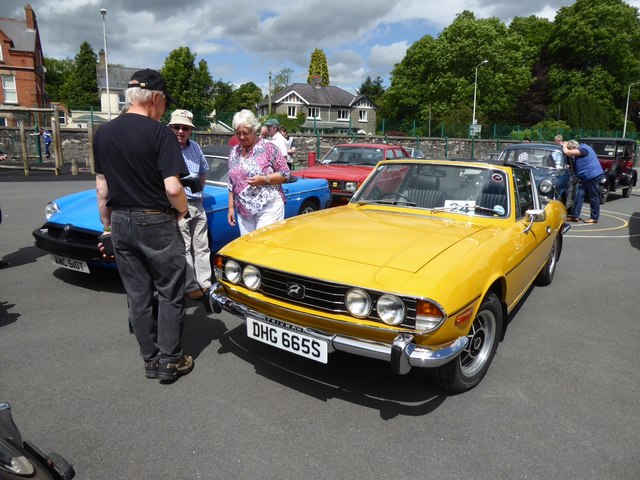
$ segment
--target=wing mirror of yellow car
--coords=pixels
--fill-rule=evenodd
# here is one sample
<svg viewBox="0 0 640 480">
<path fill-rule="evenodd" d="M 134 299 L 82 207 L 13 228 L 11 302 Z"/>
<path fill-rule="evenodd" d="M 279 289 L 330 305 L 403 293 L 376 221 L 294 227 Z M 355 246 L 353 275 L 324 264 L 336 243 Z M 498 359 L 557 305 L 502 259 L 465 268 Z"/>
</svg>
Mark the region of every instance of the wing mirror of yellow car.
<svg viewBox="0 0 640 480">
<path fill-rule="evenodd" d="M 532 227 L 534 222 L 539 221 L 544 221 L 546 218 L 546 213 L 544 209 L 530 209 L 525 212 L 526 216 L 529 221 L 528 226 L 524 229 L 523 233 L 528 233 Z"/>
</svg>

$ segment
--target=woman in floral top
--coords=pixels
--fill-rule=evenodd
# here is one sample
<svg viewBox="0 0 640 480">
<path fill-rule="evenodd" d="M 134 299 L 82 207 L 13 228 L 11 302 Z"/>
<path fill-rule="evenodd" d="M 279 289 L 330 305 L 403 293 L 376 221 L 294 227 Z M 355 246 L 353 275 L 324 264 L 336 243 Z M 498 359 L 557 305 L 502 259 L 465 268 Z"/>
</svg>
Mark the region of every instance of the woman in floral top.
<svg viewBox="0 0 640 480">
<path fill-rule="evenodd" d="M 242 110 L 234 115 L 232 125 L 239 140 L 240 144 L 231 149 L 228 162 L 229 178 L 228 184 L 229 196 L 228 222 L 232 226 L 236 226 L 236 214 L 241 235 L 283 219 L 285 197 L 281 186 L 290 176 L 290 171 L 283 155 L 275 145 L 257 135 L 260 124 L 252 112 L 248 110 Z"/>
</svg>

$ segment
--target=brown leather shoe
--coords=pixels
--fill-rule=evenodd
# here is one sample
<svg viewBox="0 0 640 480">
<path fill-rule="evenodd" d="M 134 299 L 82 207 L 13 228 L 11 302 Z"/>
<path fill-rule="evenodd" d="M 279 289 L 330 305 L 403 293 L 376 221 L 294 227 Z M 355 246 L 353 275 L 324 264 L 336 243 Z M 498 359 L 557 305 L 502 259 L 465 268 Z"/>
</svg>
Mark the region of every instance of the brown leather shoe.
<svg viewBox="0 0 640 480">
<path fill-rule="evenodd" d="M 580 218 L 579 217 L 571 216 L 567 216 L 566 219 L 569 222 L 579 222 L 580 220 Z"/>
<path fill-rule="evenodd" d="M 589 224 L 594 224 L 598 223 L 598 220 L 597 220 L 590 218 L 586 220 L 585 219 L 584 223 Z"/>
<path fill-rule="evenodd" d="M 187 295 L 190 299 L 195 300 L 201 300 L 204 294 L 202 290 L 203 289 L 197 289 L 187 293 Z"/>
</svg>

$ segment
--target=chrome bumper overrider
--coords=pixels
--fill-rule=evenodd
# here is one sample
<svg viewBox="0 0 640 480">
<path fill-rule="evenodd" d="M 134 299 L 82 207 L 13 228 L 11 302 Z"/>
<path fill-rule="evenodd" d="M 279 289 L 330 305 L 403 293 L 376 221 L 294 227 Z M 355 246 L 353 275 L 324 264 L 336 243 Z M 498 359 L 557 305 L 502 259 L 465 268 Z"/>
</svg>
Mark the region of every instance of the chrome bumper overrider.
<svg viewBox="0 0 640 480">
<path fill-rule="evenodd" d="M 461 336 L 452 342 L 433 349 L 417 346 L 413 335 L 406 333 L 401 333 L 396 336 L 391 345 L 334 334 L 328 334 L 309 328 L 304 328 L 304 334 L 329 342 L 329 352 L 336 351 L 342 351 L 361 356 L 383 360 L 390 362 L 392 372 L 398 374 L 407 374 L 412 367 L 432 368 L 444 365 L 457 357 L 466 346 L 468 341 L 467 336 Z M 247 314 L 260 317 L 263 315 L 238 302 L 233 301 L 218 291 L 214 287 L 209 292 L 208 298 L 210 310 L 218 313 L 224 310 L 246 321 Z M 279 320 L 288 321 L 283 318 Z"/>
</svg>

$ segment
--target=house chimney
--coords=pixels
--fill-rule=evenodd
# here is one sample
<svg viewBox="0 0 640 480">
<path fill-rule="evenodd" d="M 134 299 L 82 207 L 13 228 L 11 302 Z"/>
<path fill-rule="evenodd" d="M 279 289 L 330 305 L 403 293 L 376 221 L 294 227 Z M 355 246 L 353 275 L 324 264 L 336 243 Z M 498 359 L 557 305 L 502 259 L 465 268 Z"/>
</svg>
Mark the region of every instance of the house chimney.
<svg viewBox="0 0 640 480">
<path fill-rule="evenodd" d="M 102 47 L 99 51 L 99 55 L 98 63 L 99 67 L 100 67 L 104 68 L 105 64 L 105 52 L 103 48 Z"/>
<path fill-rule="evenodd" d="M 25 15 L 26 19 L 27 29 L 35 31 L 37 29 L 37 25 L 36 16 L 30 4 L 28 4 L 24 6 L 25 11 Z"/>
</svg>

